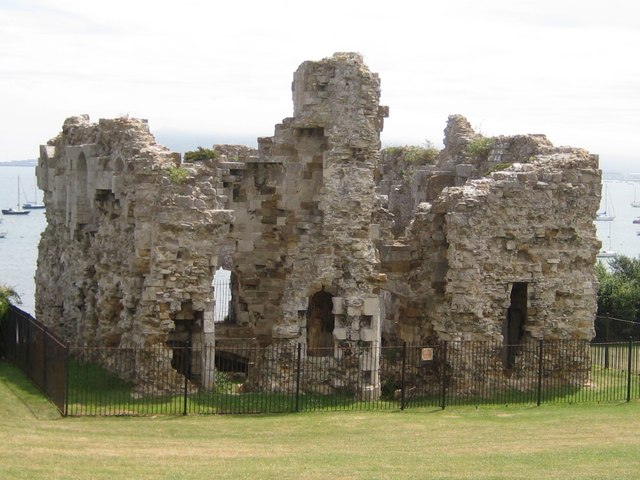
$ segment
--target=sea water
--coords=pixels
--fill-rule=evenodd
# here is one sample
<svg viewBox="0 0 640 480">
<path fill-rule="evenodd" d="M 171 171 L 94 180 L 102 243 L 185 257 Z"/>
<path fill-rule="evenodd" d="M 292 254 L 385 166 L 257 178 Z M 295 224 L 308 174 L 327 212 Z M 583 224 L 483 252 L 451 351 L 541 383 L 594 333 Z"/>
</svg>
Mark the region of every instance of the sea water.
<svg viewBox="0 0 640 480">
<path fill-rule="evenodd" d="M 35 275 L 40 237 L 46 225 L 45 210 L 32 210 L 28 215 L 18 216 L 1 215 L 0 232 L 6 232 L 5 238 L 0 238 L 0 284 L 13 287 L 22 299 L 21 309 L 33 314 L 35 305 Z M 608 181 L 603 182 L 603 194 L 601 210 L 614 215 L 614 220 L 609 222 L 595 222 L 598 236 L 603 243 L 602 249 L 633 257 L 640 255 L 640 224 L 632 224 L 634 219 L 640 217 L 640 208 L 635 208 L 630 205 L 635 200 L 640 201 L 640 182 Z M 42 201 L 42 191 L 36 191 L 35 167 L 0 166 L 0 209 L 16 208 L 18 201 L 18 183 L 20 187 L 20 204 L 29 201 Z M 228 279 L 228 271 L 219 271 L 217 277 L 223 276 Z M 216 309 L 222 309 L 225 302 L 218 299 Z M 226 309 L 224 313 L 216 311 L 216 317 L 222 318 L 226 313 Z M 605 207 L 605 197 L 609 205 Z"/>
<path fill-rule="evenodd" d="M 602 249 L 635 258 L 640 254 L 640 224 L 634 224 L 633 220 L 640 217 L 640 208 L 630 206 L 635 201 L 640 202 L 640 182 L 636 182 L 620 180 L 608 180 L 603 182 L 601 207 L 599 211 L 615 217 L 612 221 L 595 221 L 599 239 L 602 241 Z"/>
<path fill-rule="evenodd" d="M 35 275 L 40 237 L 46 225 L 45 210 L 32 210 L 26 215 L 1 215 L 0 232 L 6 233 L 4 238 L 0 238 L 0 284 L 12 287 L 16 290 L 22 301 L 21 309 L 33 314 L 35 305 Z M 0 209 L 16 208 L 26 202 L 42 202 L 42 192 L 36 191 L 35 167 L 0 166 Z M 18 184 L 20 188 L 20 198 L 18 201 Z"/>
</svg>

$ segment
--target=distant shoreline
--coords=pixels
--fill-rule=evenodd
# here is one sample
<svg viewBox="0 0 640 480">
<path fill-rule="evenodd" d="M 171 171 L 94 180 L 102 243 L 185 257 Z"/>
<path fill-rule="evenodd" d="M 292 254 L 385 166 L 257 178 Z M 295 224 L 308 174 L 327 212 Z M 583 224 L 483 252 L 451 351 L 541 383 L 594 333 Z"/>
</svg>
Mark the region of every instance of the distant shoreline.
<svg viewBox="0 0 640 480">
<path fill-rule="evenodd" d="M 0 162 L 0 167 L 33 167 L 37 166 L 37 162 L 39 162 L 35 159 L 31 159 L 29 160 L 20 160 Z"/>
</svg>

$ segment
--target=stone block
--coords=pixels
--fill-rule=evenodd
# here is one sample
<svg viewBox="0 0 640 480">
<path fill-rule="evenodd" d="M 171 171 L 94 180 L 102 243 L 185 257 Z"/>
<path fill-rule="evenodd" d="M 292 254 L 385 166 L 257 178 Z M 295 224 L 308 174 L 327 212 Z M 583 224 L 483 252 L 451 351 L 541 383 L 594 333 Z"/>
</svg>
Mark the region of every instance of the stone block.
<svg viewBox="0 0 640 480">
<path fill-rule="evenodd" d="M 363 341 L 368 342 L 372 342 L 380 340 L 379 336 L 379 332 L 371 328 L 362 328 L 364 329 L 360 329 L 360 340 Z"/>
<path fill-rule="evenodd" d="M 374 371 L 378 370 L 379 366 L 379 356 L 368 351 L 360 356 L 360 371 Z"/>
<path fill-rule="evenodd" d="M 363 308 L 363 314 L 366 315 L 373 316 L 378 314 L 380 309 L 379 297 L 370 297 L 364 299 Z"/>
<path fill-rule="evenodd" d="M 254 247 L 254 242 L 249 240 L 239 240 L 237 243 L 237 251 L 240 252 L 249 252 L 253 251 Z"/>
<path fill-rule="evenodd" d="M 183 209 L 189 209 L 194 208 L 194 199 L 193 197 L 185 196 L 176 196 L 174 200 L 176 207 Z"/>
<path fill-rule="evenodd" d="M 381 237 L 381 228 L 379 224 L 371 224 L 369 227 L 369 239 L 373 241 L 379 240 Z"/>
<path fill-rule="evenodd" d="M 346 328 L 338 327 L 339 328 L 334 328 L 333 333 L 335 339 L 340 340 L 346 340 L 347 336 L 347 330 Z"/>
<path fill-rule="evenodd" d="M 465 177 L 469 177 L 473 174 L 474 166 L 471 164 L 458 164 L 455 166 L 455 170 L 456 176 Z"/>
<path fill-rule="evenodd" d="M 333 306 L 332 313 L 335 315 L 343 315 L 344 313 L 344 298 L 340 297 L 332 297 Z"/>
<path fill-rule="evenodd" d="M 272 334 L 274 338 L 285 339 L 290 339 L 299 337 L 300 331 L 299 326 L 295 325 L 274 325 L 272 328 Z"/>
</svg>

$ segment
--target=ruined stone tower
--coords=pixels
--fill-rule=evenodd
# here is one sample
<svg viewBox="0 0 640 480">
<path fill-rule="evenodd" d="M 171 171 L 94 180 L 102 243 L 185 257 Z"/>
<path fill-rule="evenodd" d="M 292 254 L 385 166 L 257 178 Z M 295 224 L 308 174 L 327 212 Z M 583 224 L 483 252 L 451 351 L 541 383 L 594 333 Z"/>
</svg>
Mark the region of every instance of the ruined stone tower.
<svg viewBox="0 0 640 480">
<path fill-rule="evenodd" d="M 379 263 L 372 239 L 372 217 L 375 206 L 375 186 L 373 173 L 379 157 L 379 135 L 385 110 L 378 106 L 380 90 L 378 77 L 365 67 L 360 56 L 353 54 L 337 54 L 332 58 L 317 62 L 304 62 L 295 74 L 293 83 L 294 117 L 285 119 L 276 129 L 274 137 L 261 138 L 258 159 L 246 163 L 243 179 L 231 202 L 232 208 L 240 213 L 232 236 L 239 246 L 233 264 L 239 278 L 241 307 L 238 322 L 260 330 L 260 334 L 273 338 L 296 339 L 302 335 L 314 346 L 333 347 L 333 334 L 339 341 L 348 338 L 374 340 L 379 339 L 378 307 Z M 332 312 L 331 318 L 321 318 L 316 315 L 319 311 Z"/>
</svg>

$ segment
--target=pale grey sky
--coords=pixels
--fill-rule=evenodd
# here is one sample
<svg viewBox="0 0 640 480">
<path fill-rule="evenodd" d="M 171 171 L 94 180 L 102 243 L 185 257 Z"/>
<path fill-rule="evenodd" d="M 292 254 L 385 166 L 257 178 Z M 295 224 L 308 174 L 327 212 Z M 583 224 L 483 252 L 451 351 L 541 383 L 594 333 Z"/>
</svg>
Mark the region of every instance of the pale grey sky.
<svg viewBox="0 0 640 480">
<path fill-rule="evenodd" d="M 0 0 L 0 161 L 37 158 L 38 146 L 57 134 L 66 116 L 88 113 L 93 121 L 124 115 L 147 118 L 159 141 L 184 134 L 204 145 L 272 135 L 274 124 L 292 114 L 291 89 L 292 72 L 305 60 L 318 60 L 339 51 L 362 52 L 370 69 L 381 75 L 383 104 L 391 108 L 382 136 L 384 145 L 421 144 L 427 139 L 440 145 L 448 114 L 464 114 L 476 129 L 486 135 L 545 133 L 554 144 L 582 147 L 600 155 L 602 168 L 637 171 L 640 147 L 640 1 L 543 0 L 342 1 L 302 2 L 293 0 L 175 1 L 111 0 L 107 3 L 84 0 Z"/>
</svg>

